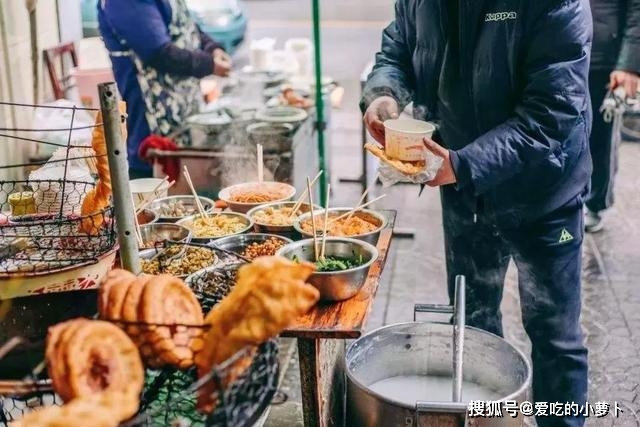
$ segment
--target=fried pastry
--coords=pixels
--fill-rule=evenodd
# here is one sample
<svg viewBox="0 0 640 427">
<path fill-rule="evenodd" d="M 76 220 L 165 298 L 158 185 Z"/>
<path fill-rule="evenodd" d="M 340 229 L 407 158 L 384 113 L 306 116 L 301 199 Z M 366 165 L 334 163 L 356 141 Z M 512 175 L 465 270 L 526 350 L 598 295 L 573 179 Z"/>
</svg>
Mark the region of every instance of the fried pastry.
<svg viewBox="0 0 640 427">
<path fill-rule="evenodd" d="M 386 163 L 405 175 L 416 175 L 422 172 L 425 166 L 425 162 L 407 162 L 396 159 L 389 158 L 385 152 L 384 149 L 373 143 L 367 143 L 364 147 L 365 149 L 385 163 Z"/>
<path fill-rule="evenodd" d="M 150 344 L 154 352 L 165 363 L 183 368 L 193 365 L 194 352 L 192 346 L 201 333 L 200 327 L 203 323 L 203 315 L 199 302 L 191 290 L 182 280 L 169 275 L 158 275 L 147 283 L 142 292 L 138 309 L 138 317 L 140 321 L 151 324 L 170 325 L 178 325 L 174 327 L 160 326 L 149 328 L 145 333 L 146 342 Z M 187 326 L 198 326 L 194 329 Z"/>
<path fill-rule="evenodd" d="M 138 409 L 134 399 L 130 399 L 128 395 L 106 392 L 77 399 L 62 406 L 55 405 L 43 408 L 27 414 L 21 419 L 10 424 L 13 427 L 86 427 L 89 419 L 91 427 L 117 427 L 121 422 L 130 418 L 136 413 Z"/>
<path fill-rule="evenodd" d="M 111 288 L 116 284 L 124 282 L 130 283 L 137 279 L 135 275 L 126 270 L 120 269 L 114 269 L 107 274 L 100 286 L 98 293 L 98 308 L 100 317 L 105 319 L 109 317 L 108 309 L 109 305 L 109 297 Z"/>
<path fill-rule="evenodd" d="M 66 346 L 68 341 L 85 322 L 89 322 L 89 319 L 77 318 L 50 327 L 48 331 L 47 338 L 45 356 L 49 378 L 52 380 L 54 391 L 65 401 L 70 401 L 74 396 L 68 384 L 68 369 L 65 358 Z"/>
<path fill-rule="evenodd" d="M 245 348 L 258 345 L 277 335 L 298 317 L 308 311 L 319 299 L 318 289 L 304 282 L 316 269 L 311 263 L 297 263 L 281 257 L 261 257 L 239 269 L 236 285 L 228 296 L 212 309 L 205 319 L 205 324 L 212 326 L 204 338 L 205 344 L 202 352 L 195 354 L 199 377 L 207 375 L 213 366 L 217 366 Z M 200 391 L 198 398 L 199 410 L 210 413 L 216 407 L 211 397 L 215 390 L 214 381 L 208 381 Z M 251 357 L 243 357 L 234 363 L 228 376 L 222 380 L 224 385 L 232 383 L 251 363 Z"/>
<path fill-rule="evenodd" d="M 46 358 L 49 373 L 54 390 L 67 402 L 77 398 L 107 391 L 123 394 L 136 401 L 142 390 L 144 379 L 144 369 L 137 348 L 127 335 L 116 326 L 108 322 L 83 319 L 74 319 L 50 328 L 47 341 Z"/>
</svg>

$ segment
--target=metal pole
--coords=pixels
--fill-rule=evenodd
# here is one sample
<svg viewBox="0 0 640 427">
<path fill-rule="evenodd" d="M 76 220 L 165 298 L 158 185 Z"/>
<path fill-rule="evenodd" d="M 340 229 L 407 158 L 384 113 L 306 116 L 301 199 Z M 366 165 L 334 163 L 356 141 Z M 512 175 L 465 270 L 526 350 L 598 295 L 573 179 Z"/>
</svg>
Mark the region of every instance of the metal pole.
<svg viewBox="0 0 640 427">
<path fill-rule="evenodd" d="M 137 242 L 135 238 L 135 221 L 129 181 L 126 140 L 121 137 L 121 124 L 122 118 L 119 109 L 117 92 L 115 82 L 98 84 L 98 88 L 106 143 L 108 160 L 113 192 L 113 200 L 117 225 L 118 238 L 122 268 L 136 274 L 140 274 L 140 262 Z"/>
<path fill-rule="evenodd" d="M 465 299 L 465 289 L 466 281 L 465 276 L 459 275 L 455 278 L 454 312 L 453 339 L 453 369 L 454 373 L 453 382 L 453 402 L 462 402 L 463 363 L 463 352 L 465 324 L 465 307 L 466 303 Z"/>
<path fill-rule="evenodd" d="M 329 195 L 326 193 L 327 183 L 326 178 L 328 174 L 326 168 L 325 149 L 324 132 L 326 128 L 326 124 L 324 118 L 324 102 L 322 90 L 321 42 L 320 37 L 320 17 L 319 0 L 312 0 L 313 18 L 313 27 L 314 47 L 316 92 L 315 99 L 317 122 L 316 130 L 318 138 L 317 143 L 319 158 L 319 169 L 324 171 L 319 181 L 321 205 L 324 206 Z"/>
</svg>

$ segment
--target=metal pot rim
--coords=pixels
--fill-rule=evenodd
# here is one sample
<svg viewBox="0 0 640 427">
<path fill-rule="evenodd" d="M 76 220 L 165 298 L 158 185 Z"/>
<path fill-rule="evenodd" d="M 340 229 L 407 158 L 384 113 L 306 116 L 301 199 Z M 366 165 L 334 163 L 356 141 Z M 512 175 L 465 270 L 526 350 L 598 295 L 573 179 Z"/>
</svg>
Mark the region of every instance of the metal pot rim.
<svg viewBox="0 0 640 427">
<path fill-rule="evenodd" d="M 363 264 L 346 270 L 321 272 L 315 271 L 311 274 L 314 275 L 325 276 L 345 274 L 367 269 L 377 261 L 379 257 L 379 250 L 373 245 L 365 241 L 344 237 L 327 237 L 325 241 L 343 242 L 350 243 L 365 248 L 371 255 L 370 260 Z M 286 249 L 290 249 L 309 245 L 313 245 L 313 239 L 304 239 L 285 245 L 276 252 L 276 256 L 282 256 Z"/>
<path fill-rule="evenodd" d="M 388 221 L 386 217 L 380 213 L 374 210 L 366 209 L 361 209 L 355 212 L 362 212 L 373 216 L 381 221 L 380 225 L 377 229 L 365 234 L 360 234 L 352 236 L 348 236 L 348 238 L 360 238 L 376 234 L 380 232 L 387 227 Z M 294 222 L 293 226 L 295 229 L 297 231 L 304 236 L 312 236 L 312 233 L 309 233 L 303 230 L 301 226 L 301 222 L 311 216 L 311 212 L 308 212 L 298 216 Z M 333 211 L 345 211 L 345 213 L 353 209 L 348 207 L 334 207 L 328 209 L 330 213 Z M 320 212 L 325 212 L 322 208 Z M 313 213 L 317 215 L 319 213 L 315 212 Z M 332 237 L 338 237 L 337 235 Z"/>
<path fill-rule="evenodd" d="M 443 322 L 400 322 L 380 327 L 373 330 L 362 336 L 349 344 L 345 351 L 345 371 L 347 378 L 357 386 L 360 390 L 373 397 L 389 404 L 402 407 L 406 409 L 415 409 L 415 405 L 411 406 L 405 404 L 381 395 L 373 391 L 355 378 L 346 362 L 349 354 L 360 340 L 373 334 L 397 327 L 419 324 L 436 324 L 452 326 L 451 324 Z M 516 400 L 516 397 L 524 395 L 528 390 L 532 382 L 532 366 L 528 359 L 522 351 L 514 346 L 503 338 L 490 332 L 471 326 L 466 325 L 465 328 L 475 332 L 490 336 L 507 344 L 520 358 L 524 363 L 527 374 L 526 378 L 522 385 L 514 392 L 498 400 L 500 402 L 512 400 Z M 419 401 L 422 403 L 441 403 L 443 402 Z"/>
</svg>

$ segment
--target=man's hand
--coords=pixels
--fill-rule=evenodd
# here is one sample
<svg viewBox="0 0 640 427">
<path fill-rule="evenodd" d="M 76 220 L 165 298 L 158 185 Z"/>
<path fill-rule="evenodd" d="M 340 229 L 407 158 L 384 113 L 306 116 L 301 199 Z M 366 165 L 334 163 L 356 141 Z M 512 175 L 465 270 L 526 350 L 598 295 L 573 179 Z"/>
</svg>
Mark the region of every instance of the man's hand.
<svg viewBox="0 0 640 427">
<path fill-rule="evenodd" d="M 214 74 L 221 77 L 227 77 L 231 69 L 232 63 L 231 57 L 227 53 L 221 49 L 217 48 L 212 52 L 214 63 Z"/>
<path fill-rule="evenodd" d="M 379 143 L 384 146 L 385 142 L 385 131 L 383 123 L 385 120 L 398 118 L 399 112 L 399 106 L 395 99 L 389 96 L 382 96 L 375 99 L 369 106 L 364 115 L 364 122 L 371 136 Z"/>
<path fill-rule="evenodd" d="M 442 165 L 434 179 L 426 183 L 428 186 L 434 187 L 456 183 L 457 181 L 450 158 L 449 150 L 446 149 L 429 138 L 424 138 L 423 142 L 426 148 L 435 155 L 440 157 L 444 160 Z"/>
<path fill-rule="evenodd" d="M 614 70 L 610 75 L 610 89 L 614 90 L 618 87 L 624 87 L 627 97 L 633 98 L 637 96 L 638 89 L 640 82 L 640 77 L 635 73 L 626 71 L 618 70 Z"/>
</svg>

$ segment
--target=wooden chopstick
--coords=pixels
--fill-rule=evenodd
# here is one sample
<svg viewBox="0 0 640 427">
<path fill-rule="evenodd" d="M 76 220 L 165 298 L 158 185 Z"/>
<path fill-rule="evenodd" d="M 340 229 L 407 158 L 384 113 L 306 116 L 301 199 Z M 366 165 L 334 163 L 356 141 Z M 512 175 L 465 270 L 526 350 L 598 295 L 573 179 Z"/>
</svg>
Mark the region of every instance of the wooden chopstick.
<svg viewBox="0 0 640 427">
<path fill-rule="evenodd" d="M 349 214 L 354 213 L 364 208 L 385 197 L 386 197 L 386 193 L 368 202 L 354 208 L 348 212 L 345 213 L 335 218 L 330 221 L 330 224 L 334 223 L 334 222 L 349 216 Z"/>
<path fill-rule="evenodd" d="M 309 202 L 310 206 L 310 210 L 312 225 L 313 238 L 314 250 L 314 260 L 317 261 L 318 259 L 317 232 L 315 220 L 315 214 L 313 206 L 313 198 L 311 190 L 311 182 L 309 177 L 307 177 L 307 186 Z"/>
<path fill-rule="evenodd" d="M 136 214 L 140 213 L 145 209 L 154 201 L 153 196 L 148 196 L 148 197 L 144 199 L 137 209 Z M 175 185 L 176 181 L 171 181 L 167 187 L 167 191 Z"/>
<path fill-rule="evenodd" d="M 263 152 L 263 148 L 262 144 L 257 144 L 257 153 L 258 181 L 263 183 L 264 179 L 264 167 Z"/>
<path fill-rule="evenodd" d="M 358 206 L 363 203 L 369 191 L 375 187 L 379 178 L 379 173 L 377 173 L 373 181 L 368 188 L 367 187 L 361 196 L 361 197 L 357 203 L 356 206 Z M 355 211 L 353 211 L 347 216 L 347 220 L 351 218 Z"/>
<path fill-rule="evenodd" d="M 290 215 L 290 217 L 294 216 L 300 208 L 304 200 L 304 199 L 310 191 L 309 187 L 306 188 L 308 189 L 305 189 L 300 197 L 294 206 L 292 211 Z M 311 186 L 315 185 L 315 184 L 320 177 L 323 173 L 323 169 L 322 171 L 321 169 L 311 182 Z"/>
<path fill-rule="evenodd" d="M 327 186 L 327 196 L 325 206 L 325 210 L 323 226 L 322 242 L 321 244 L 320 259 L 325 259 L 325 250 L 328 225 L 329 200 L 330 190 L 330 183 Z"/>
<path fill-rule="evenodd" d="M 188 169 L 186 165 L 184 165 L 183 172 L 183 174 L 192 193 L 195 199 L 196 205 L 199 211 L 200 215 L 203 219 L 208 217 L 205 211 L 204 210 L 191 179 Z"/>
<path fill-rule="evenodd" d="M 137 213 L 135 209 L 135 203 L 133 197 L 133 193 L 131 196 L 132 207 L 134 208 L 134 219 L 135 233 L 138 243 L 138 244 L 141 249 L 144 245 L 144 242 L 141 233 L 140 225 L 137 217 Z"/>
</svg>

